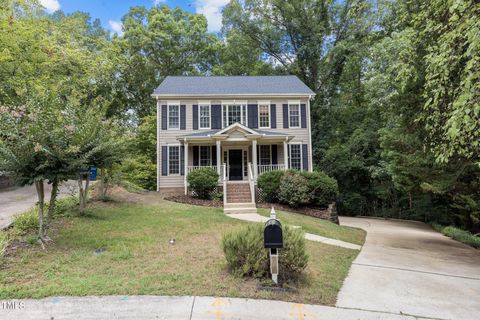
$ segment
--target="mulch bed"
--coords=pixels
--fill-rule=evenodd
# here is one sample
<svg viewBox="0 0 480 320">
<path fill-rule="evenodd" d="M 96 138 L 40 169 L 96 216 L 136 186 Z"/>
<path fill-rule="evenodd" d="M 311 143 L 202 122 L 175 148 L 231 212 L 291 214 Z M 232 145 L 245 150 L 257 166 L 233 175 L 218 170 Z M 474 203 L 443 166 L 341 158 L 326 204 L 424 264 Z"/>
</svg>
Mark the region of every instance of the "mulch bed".
<svg viewBox="0 0 480 320">
<path fill-rule="evenodd" d="M 23 249 L 31 247 L 30 246 L 27 242 L 19 240 L 20 239 L 15 239 L 8 243 L 8 244 L 6 248 L 5 249 L 4 256 L 6 257 L 12 255 L 18 250 Z"/>
<path fill-rule="evenodd" d="M 195 205 L 211 207 L 215 207 L 222 208 L 223 206 L 223 201 L 219 200 L 208 200 L 195 198 L 189 195 L 173 195 L 175 196 L 171 196 L 165 197 L 165 200 L 181 203 Z"/>
<path fill-rule="evenodd" d="M 277 210 L 292 212 L 314 217 L 330 221 L 338 224 L 338 216 L 335 211 L 333 215 L 328 208 L 304 207 L 293 208 L 287 205 L 276 203 L 261 202 L 263 203 L 257 203 L 257 207 L 269 209 L 273 207 Z"/>
<path fill-rule="evenodd" d="M 314 217 L 330 221 L 338 224 L 338 217 L 336 211 L 332 213 L 328 208 L 301 207 L 297 208 L 293 208 L 287 205 L 276 203 L 271 203 L 264 202 L 260 203 L 256 203 L 257 207 L 269 209 L 273 207 L 277 210 L 292 212 Z M 223 201 L 219 200 L 208 200 L 195 198 L 189 195 L 175 195 L 171 196 L 165 197 L 165 200 L 181 203 L 193 205 L 222 208 L 223 206 Z"/>
</svg>

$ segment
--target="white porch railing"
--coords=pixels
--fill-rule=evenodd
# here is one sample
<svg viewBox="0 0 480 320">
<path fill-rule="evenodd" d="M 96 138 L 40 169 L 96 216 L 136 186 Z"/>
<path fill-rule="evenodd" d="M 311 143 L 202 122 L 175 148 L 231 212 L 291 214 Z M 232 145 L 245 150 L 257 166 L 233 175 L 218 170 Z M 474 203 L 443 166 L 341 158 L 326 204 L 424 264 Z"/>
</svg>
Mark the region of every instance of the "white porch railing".
<svg viewBox="0 0 480 320">
<path fill-rule="evenodd" d="M 266 172 L 273 171 L 281 171 L 285 170 L 285 165 L 283 164 L 275 164 L 271 165 L 258 165 L 258 175 L 260 175 Z"/>
<path fill-rule="evenodd" d="M 251 195 L 251 199 L 252 203 L 255 203 L 255 185 L 253 172 L 252 167 L 252 165 L 249 161 L 248 166 L 248 179 L 250 186 Z"/>
<path fill-rule="evenodd" d="M 203 168 L 211 168 L 215 170 L 216 170 L 217 167 L 215 166 L 188 166 L 187 169 L 187 174 L 195 170 Z"/>
</svg>

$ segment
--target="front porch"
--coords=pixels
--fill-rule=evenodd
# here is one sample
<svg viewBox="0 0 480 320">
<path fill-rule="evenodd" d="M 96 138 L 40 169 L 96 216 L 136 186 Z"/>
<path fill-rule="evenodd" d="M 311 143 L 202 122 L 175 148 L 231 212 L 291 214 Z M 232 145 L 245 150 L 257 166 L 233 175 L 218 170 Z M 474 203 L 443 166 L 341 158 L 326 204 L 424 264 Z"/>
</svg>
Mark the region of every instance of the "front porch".
<svg viewBox="0 0 480 320">
<path fill-rule="evenodd" d="M 236 123 L 222 130 L 200 132 L 177 138 L 184 145 L 185 155 L 185 188 L 187 188 L 186 176 L 189 172 L 205 167 L 210 167 L 216 170 L 220 176 L 220 185 L 224 181 L 251 181 L 256 182 L 259 175 L 273 170 L 286 170 L 291 167 L 302 170 L 301 145 L 297 144 L 290 149 L 289 143 L 293 136 L 278 132 L 255 131 L 240 124 Z"/>
</svg>

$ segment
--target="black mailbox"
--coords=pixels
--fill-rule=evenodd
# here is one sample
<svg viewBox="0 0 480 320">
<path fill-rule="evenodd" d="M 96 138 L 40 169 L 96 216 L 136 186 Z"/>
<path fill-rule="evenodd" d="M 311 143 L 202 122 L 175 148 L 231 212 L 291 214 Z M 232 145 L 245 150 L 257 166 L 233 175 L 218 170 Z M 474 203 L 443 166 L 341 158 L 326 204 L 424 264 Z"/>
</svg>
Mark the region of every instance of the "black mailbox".
<svg viewBox="0 0 480 320">
<path fill-rule="evenodd" d="M 264 236 L 264 247 L 267 248 L 283 248 L 283 239 L 282 228 L 281 224 L 278 220 L 274 219 L 270 219 L 265 223 Z"/>
</svg>

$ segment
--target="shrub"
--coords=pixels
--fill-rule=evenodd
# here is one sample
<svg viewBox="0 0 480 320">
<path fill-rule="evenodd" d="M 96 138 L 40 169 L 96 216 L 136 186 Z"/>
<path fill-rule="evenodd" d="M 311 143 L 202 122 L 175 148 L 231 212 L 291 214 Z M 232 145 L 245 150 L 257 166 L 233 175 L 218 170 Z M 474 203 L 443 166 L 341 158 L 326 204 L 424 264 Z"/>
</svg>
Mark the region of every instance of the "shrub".
<svg viewBox="0 0 480 320">
<path fill-rule="evenodd" d="M 187 176 L 187 181 L 194 195 L 199 198 L 204 199 L 208 199 L 210 198 L 218 183 L 219 176 L 215 169 L 208 167 L 202 168 L 189 172 Z"/>
<path fill-rule="evenodd" d="M 293 207 L 298 207 L 302 205 L 309 204 L 311 200 L 311 195 L 309 189 L 308 180 L 302 175 L 297 171 L 287 171 L 281 179 L 281 180 L 278 192 L 278 197 L 281 203 L 285 203 Z"/>
<path fill-rule="evenodd" d="M 471 246 L 475 248 L 480 248 L 480 237 L 477 237 L 469 232 L 452 226 L 448 226 L 440 230 L 443 234 L 456 240 Z"/>
<path fill-rule="evenodd" d="M 268 250 L 263 247 L 263 226 L 259 224 L 247 226 L 224 235 L 222 243 L 224 253 L 229 267 L 236 275 L 243 276 L 249 276 L 257 278 L 265 278 L 269 276 L 269 261 Z M 279 249 L 279 268 L 280 272 L 279 277 L 281 281 L 295 280 L 306 267 L 308 262 L 308 256 L 305 250 L 305 241 L 303 232 L 298 229 L 294 229 L 287 226 L 283 228 L 284 248 Z"/>
<path fill-rule="evenodd" d="M 0 266 L 1 264 L 2 258 L 4 254 L 9 242 L 9 238 L 7 233 L 2 231 L 0 231 Z"/>
<path fill-rule="evenodd" d="M 37 230 L 39 227 L 39 218 L 38 213 L 36 208 L 34 208 L 22 214 L 21 214 L 14 217 L 13 224 L 14 228 L 20 232 L 20 234 L 25 234 L 31 231 Z"/>
<path fill-rule="evenodd" d="M 156 164 L 151 161 L 147 156 L 138 156 L 134 158 L 125 159 L 121 165 L 114 165 L 113 167 L 114 175 L 118 171 L 122 179 L 133 183 L 145 189 L 150 190 L 156 190 L 156 178 L 157 180 Z"/>
<path fill-rule="evenodd" d="M 308 184 L 309 190 L 311 197 L 311 203 L 315 205 L 326 207 L 331 203 L 335 201 L 339 193 L 337 181 L 333 178 L 330 177 L 321 171 L 307 172 L 304 171 L 300 173 L 308 180 Z"/>
<path fill-rule="evenodd" d="M 260 189 L 264 192 L 265 196 L 265 200 L 270 202 L 274 202 L 278 201 L 278 192 L 280 185 L 281 179 L 284 175 L 285 171 L 269 171 L 271 172 L 266 172 L 260 175 L 257 182 Z"/>
</svg>

